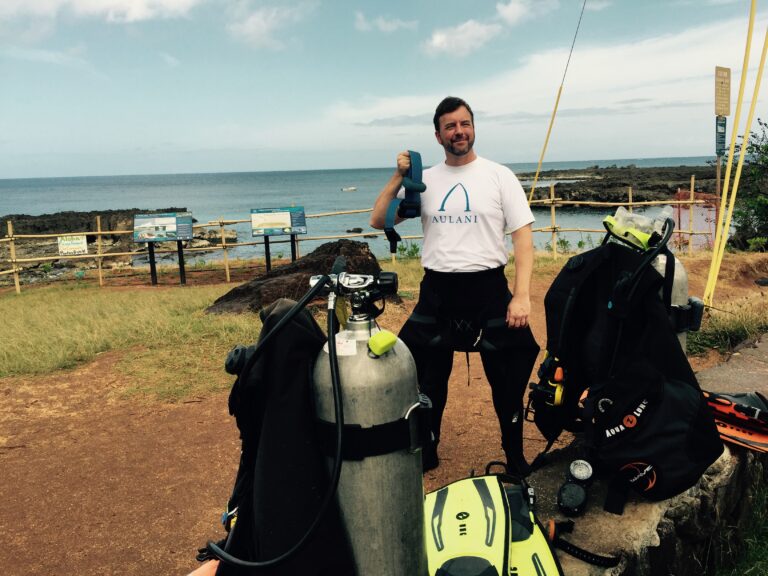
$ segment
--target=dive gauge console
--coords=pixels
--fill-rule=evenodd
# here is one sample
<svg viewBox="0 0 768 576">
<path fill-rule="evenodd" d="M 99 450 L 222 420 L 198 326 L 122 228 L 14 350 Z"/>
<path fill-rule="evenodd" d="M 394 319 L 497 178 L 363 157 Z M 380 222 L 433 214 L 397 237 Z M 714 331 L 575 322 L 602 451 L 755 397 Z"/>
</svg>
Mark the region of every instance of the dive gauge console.
<svg viewBox="0 0 768 576">
<path fill-rule="evenodd" d="M 571 462 L 566 473 L 566 479 L 558 491 L 557 502 L 559 510 L 566 516 L 573 517 L 581 515 L 584 511 L 586 507 L 587 497 L 587 489 L 593 478 L 593 472 L 591 464 L 585 460 L 578 459 Z"/>
</svg>

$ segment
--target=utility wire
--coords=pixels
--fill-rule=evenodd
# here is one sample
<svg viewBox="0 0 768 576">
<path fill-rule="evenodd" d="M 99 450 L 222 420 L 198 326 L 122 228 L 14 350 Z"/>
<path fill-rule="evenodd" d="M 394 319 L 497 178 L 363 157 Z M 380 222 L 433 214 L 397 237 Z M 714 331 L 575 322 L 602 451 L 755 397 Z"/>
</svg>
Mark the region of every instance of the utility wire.
<svg viewBox="0 0 768 576">
<path fill-rule="evenodd" d="M 570 50 L 566 64 L 563 76 L 558 92 L 553 112 L 551 118 L 544 144 L 542 149 L 533 183 L 529 195 L 529 204 L 532 199 L 535 190 L 544 157 L 554 122 L 569 65 L 571 59 L 583 16 L 587 0 L 584 0 L 580 14 Z"/>
</svg>

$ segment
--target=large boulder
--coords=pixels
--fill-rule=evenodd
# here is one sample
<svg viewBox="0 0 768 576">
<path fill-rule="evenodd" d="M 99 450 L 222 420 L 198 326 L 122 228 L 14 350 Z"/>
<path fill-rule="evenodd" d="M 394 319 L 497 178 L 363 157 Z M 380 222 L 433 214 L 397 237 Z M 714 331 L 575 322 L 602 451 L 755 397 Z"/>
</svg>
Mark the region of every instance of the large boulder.
<svg viewBox="0 0 768 576">
<path fill-rule="evenodd" d="M 346 260 L 346 271 L 352 273 L 377 275 L 381 270 L 378 262 L 366 243 L 342 239 L 319 246 L 316 250 L 292 263 L 272 269 L 269 273 L 263 274 L 233 289 L 216 300 L 206 311 L 212 313 L 229 313 L 256 312 L 280 298 L 300 299 L 309 289 L 309 280 L 312 276 L 329 273 L 337 257 L 344 256 Z"/>
</svg>

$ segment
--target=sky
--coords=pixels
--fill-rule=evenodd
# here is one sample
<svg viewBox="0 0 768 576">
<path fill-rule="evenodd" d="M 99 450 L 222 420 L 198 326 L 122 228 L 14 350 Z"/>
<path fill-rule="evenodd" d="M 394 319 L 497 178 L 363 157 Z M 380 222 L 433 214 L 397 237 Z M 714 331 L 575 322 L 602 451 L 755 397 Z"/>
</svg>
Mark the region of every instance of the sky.
<svg viewBox="0 0 768 576">
<path fill-rule="evenodd" d="M 535 162 L 539 159 L 584 0 L 389 0 L 385 2 L 331 0 L 0 0 L 0 178 L 392 167 L 399 150 L 419 150 L 428 166 L 444 158 L 434 136 L 432 116 L 439 101 L 448 94 L 465 98 L 475 111 L 477 153 L 500 163 Z M 749 18 L 750 0 L 587 0 L 545 158 L 551 161 L 715 155 L 714 69 L 722 65 L 732 69 L 730 132 L 733 125 Z M 739 134 L 744 131 L 768 19 L 767 3 L 759 1 Z M 768 99 L 764 80 L 756 116 L 768 118 Z"/>
</svg>

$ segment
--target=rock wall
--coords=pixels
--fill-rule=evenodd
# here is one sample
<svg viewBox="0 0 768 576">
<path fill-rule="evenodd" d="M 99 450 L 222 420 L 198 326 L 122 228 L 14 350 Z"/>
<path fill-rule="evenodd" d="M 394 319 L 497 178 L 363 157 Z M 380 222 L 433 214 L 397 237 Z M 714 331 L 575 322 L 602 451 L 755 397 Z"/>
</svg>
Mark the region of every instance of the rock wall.
<svg viewBox="0 0 768 576">
<path fill-rule="evenodd" d="M 587 513 L 575 519 L 574 533 L 563 535 L 564 539 L 591 552 L 622 557 L 618 567 L 607 569 L 593 566 L 559 551 L 557 553 L 565 574 L 569 576 L 689 576 L 713 573 L 714 567 L 728 564 L 734 560 L 733 555 L 747 535 L 743 528 L 750 514 L 756 491 L 768 483 L 768 456 L 726 446 L 724 453 L 708 470 L 697 485 L 678 496 L 661 502 L 650 502 L 631 496 L 623 515 L 618 516 L 602 511 L 606 488 L 599 479 L 590 489 Z M 537 515 L 540 520 L 565 519 L 555 505 L 557 491 L 565 478 L 566 465 L 580 453 L 573 445 L 553 453 L 553 462 L 533 474 L 530 481 L 537 494 Z"/>
</svg>

